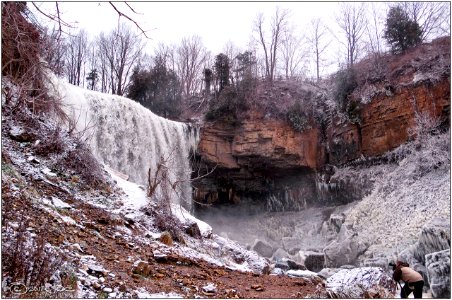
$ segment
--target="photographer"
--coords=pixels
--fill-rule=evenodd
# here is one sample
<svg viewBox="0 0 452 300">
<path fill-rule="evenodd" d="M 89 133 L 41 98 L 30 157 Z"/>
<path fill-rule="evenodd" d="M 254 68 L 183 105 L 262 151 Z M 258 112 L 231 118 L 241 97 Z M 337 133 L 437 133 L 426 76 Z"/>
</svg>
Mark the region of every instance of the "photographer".
<svg viewBox="0 0 452 300">
<path fill-rule="evenodd" d="M 412 291 L 415 298 L 422 298 L 422 292 L 424 284 L 423 278 L 421 274 L 410 268 L 408 264 L 397 260 L 396 264 L 392 263 L 389 264 L 392 268 L 394 272 L 393 275 L 393 279 L 400 284 L 400 280 L 404 281 L 404 285 L 401 289 L 401 298 L 408 298 Z"/>
</svg>

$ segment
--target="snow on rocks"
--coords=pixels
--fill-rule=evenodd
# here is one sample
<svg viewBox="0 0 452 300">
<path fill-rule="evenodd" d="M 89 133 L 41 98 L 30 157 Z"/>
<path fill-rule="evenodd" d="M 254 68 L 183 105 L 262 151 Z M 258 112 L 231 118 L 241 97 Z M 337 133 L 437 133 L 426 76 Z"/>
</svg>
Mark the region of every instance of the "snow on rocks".
<svg viewBox="0 0 452 300">
<path fill-rule="evenodd" d="M 40 171 L 47 176 L 50 177 L 56 177 L 57 175 L 57 174 L 53 172 L 47 167 L 44 168 Z"/>
<path fill-rule="evenodd" d="M 306 278 L 318 277 L 318 274 L 314 272 L 307 270 L 289 270 L 285 273 L 290 277 L 308 277 Z"/>
<path fill-rule="evenodd" d="M 53 206 L 57 207 L 55 208 L 68 209 L 72 209 L 72 206 L 63 201 L 56 197 L 53 197 L 52 195 L 51 199 Z"/>
<path fill-rule="evenodd" d="M 425 257 L 425 265 L 427 269 L 428 279 L 432 295 L 435 298 L 450 298 L 451 295 L 450 290 L 450 249 L 445 250 L 428 254 Z"/>
<path fill-rule="evenodd" d="M 217 291 L 216 285 L 212 283 L 210 283 L 202 287 L 202 292 L 204 295 L 211 296 L 215 295 L 215 294 Z"/>
<path fill-rule="evenodd" d="M 179 294 L 171 292 L 172 293 L 163 293 L 165 292 L 157 293 L 151 293 L 147 292 L 144 288 L 140 288 L 140 289 L 134 291 L 135 295 L 136 293 L 137 298 L 144 299 L 152 299 L 171 298 L 169 299 L 178 298 L 182 298 L 184 297 Z"/>
<path fill-rule="evenodd" d="M 200 220 L 193 216 L 186 210 L 180 205 L 176 204 L 172 204 L 171 206 L 171 210 L 174 216 L 179 219 L 179 221 L 183 224 L 190 225 L 191 223 L 195 223 L 197 224 L 200 231 L 202 237 L 209 237 L 212 233 L 212 227 L 208 224 L 205 222 Z"/>
<path fill-rule="evenodd" d="M 11 130 L 9 132 L 10 137 L 15 140 L 19 142 L 29 142 L 32 140 L 32 136 L 27 132 L 26 132 L 24 128 L 20 126 L 12 126 Z"/>
<path fill-rule="evenodd" d="M 332 275 L 327 279 L 326 288 L 330 298 L 394 298 L 396 289 L 396 284 L 392 279 L 390 275 L 386 273 L 381 268 L 363 267 L 365 268 L 343 269 Z"/>
<path fill-rule="evenodd" d="M 416 242 L 419 233 L 423 225 L 438 217 L 450 220 L 450 165 L 449 152 L 450 138 L 449 133 L 439 135 L 429 137 L 425 142 L 426 146 L 418 150 L 414 144 L 403 145 L 393 151 L 387 157 L 397 157 L 405 155 L 403 159 L 399 158 L 397 163 L 383 164 L 370 167 L 361 170 L 362 176 L 368 175 L 375 183 L 373 191 L 351 209 L 347 215 L 343 226 L 351 226 L 354 232 L 359 234 L 359 238 L 370 245 L 366 253 L 384 253 L 389 257 Z M 433 160 L 441 162 L 442 164 L 434 163 Z M 439 155 L 444 152 L 444 157 Z"/>
</svg>

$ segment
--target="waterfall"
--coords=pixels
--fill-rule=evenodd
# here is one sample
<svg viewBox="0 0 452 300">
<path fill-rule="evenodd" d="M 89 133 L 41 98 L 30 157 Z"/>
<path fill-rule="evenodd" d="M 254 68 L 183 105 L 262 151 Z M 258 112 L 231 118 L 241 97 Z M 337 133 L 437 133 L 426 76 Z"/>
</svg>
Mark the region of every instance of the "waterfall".
<svg viewBox="0 0 452 300">
<path fill-rule="evenodd" d="M 187 209 L 191 208 L 191 186 L 190 182 L 191 170 L 189 157 L 196 149 L 199 138 L 199 130 L 186 124 L 169 120 L 158 116 L 135 101 L 120 96 L 105 94 L 84 89 L 56 80 L 57 90 L 63 102 L 66 112 L 76 125 L 76 131 L 86 139 L 95 157 L 104 164 L 129 176 L 130 181 L 147 186 L 148 180 L 148 170 L 151 169 L 151 174 L 155 174 L 158 164 L 165 160 L 165 165 L 168 169 L 168 180 L 170 184 L 177 182 L 177 192 L 167 186 L 171 200 L 176 203 L 180 203 Z M 159 188 L 155 196 L 162 196 L 163 191 Z"/>
</svg>

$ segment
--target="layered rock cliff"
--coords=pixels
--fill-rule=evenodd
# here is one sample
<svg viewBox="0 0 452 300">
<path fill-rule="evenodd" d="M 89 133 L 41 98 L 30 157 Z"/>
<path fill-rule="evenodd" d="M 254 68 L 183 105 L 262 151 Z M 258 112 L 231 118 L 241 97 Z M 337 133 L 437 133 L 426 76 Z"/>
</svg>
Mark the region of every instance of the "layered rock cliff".
<svg viewBox="0 0 452 300">
<path fill-rule="evenodd" d="M 366 59 L 355 66 L 357 86 L 347 99 L 356 106 L 352 116 L 348 111 L 342 112 L 334 102 L 333 79 L 324 87 L 310 83 L 274 83 L 270 86 L 262 84 L 255 95 L 254 102 L 260 105 L 251 105 L 238 124 L 231 125 L 221 121 L 206 123 L 201 130 L 199 153 L 202 164 L 217 168 L 211 175 L 196 182 L 195 201 L 201 203 L 237 203 L 250 200 L 265 202 L 269 210 L 299 209 L 312 205 L 328 205 L 347 203 L 360 198 L 370 190 L 370 183 L 362 179 L 351 182 L 333 182 L 330 178 L 336 166 L 354 161 L 359 158 L 370 158 L 382 155 L 414 137 L 421 126 L 428 127 L 430 122 L 448 128 L 450 107 L 450 38 L 446 37 L 420 46 L 399 56 L 385 55 Z M 287 117 L 287 111 L 280 108 L 298 101 L 301 103 L 308 125 L 300 130 L 290 124 Z"/>
<path fill-rule="evenodd" d="M 449 127 L 450 101 L 450 38 L 446 37 L 436 40 L 429 44 L 425 44 L 413 49 L 402 55 L 371 58 L 362 62 L 355 67 L 358 80 L 358 86 L 350 96 L 351 100 L 356 102 L 360 109 L 357 122 L 351 122 L 346 118 L 334 117 L 331 126 L 327 129 L 330 164 L 342 164 L 358 158 L 362 155 L 366 157 L 378 156 L 404 143 L 414 135 L 416 125 L 426 126 L 430 124 L 418 124 L 428 122 L 442 122 L 445 127 Z"/>
</svg>

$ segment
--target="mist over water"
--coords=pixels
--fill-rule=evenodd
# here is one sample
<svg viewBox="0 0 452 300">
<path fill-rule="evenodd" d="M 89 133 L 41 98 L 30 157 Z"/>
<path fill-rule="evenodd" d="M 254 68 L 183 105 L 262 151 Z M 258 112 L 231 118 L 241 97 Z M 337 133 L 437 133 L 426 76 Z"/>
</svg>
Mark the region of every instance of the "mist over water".
<svg viewBox="0 0 452 300">
<path fill-rule="evenodd" d="M 59 92 L 63 98 L 68 114 L 76 124 L 77 131 L 82 132 L 97 159 L 108 166 L 129 176 L 129 180 L 147 187 L 149 168 L 154 175 L 159 164 L 163 163 L 168 169 L 169 183 L 178 182 L 177 192 L 171 189 L 167 191 L 174 202 L 180 203 L 187 208 L 191 208 L 191 187 L 190 180 L 191 168 L 189 159 L 190 153 L 196 149 L 199 138 L 199 130 L 186 124 L 169 120 L 158 116 L 135 101 L 123 97 L 95 92 L 79 88 L 66 83 L 59 82 Z M 161 195 L 164 191 L 158 189 L 157 194 Z"/>
<path fill-rule="evenodd" d="M 352 204 L 332 207 L 312 207 L 297 211 L 290 211 L 274 212 L 266 211 L 267 205 L 264 200 L 260 203 L 255 201 L 233 205 L 219 205 L 197 210 L 196 216 L 208 223 L 212 226 L 214 233 L 235 240 L 246 247 L 252 247 L 256 240 L 264 241 L 272 246 L 274 250 L 280 248 L 287 252 L 289 256 L 294 256 L 300 251 L 312 251 L 321 252 L 328 242 L 328 231 L 325 227 L 325 223 L 329 218 L 332 213 L 340 213 L 348 208 Z"/>
</svg>

